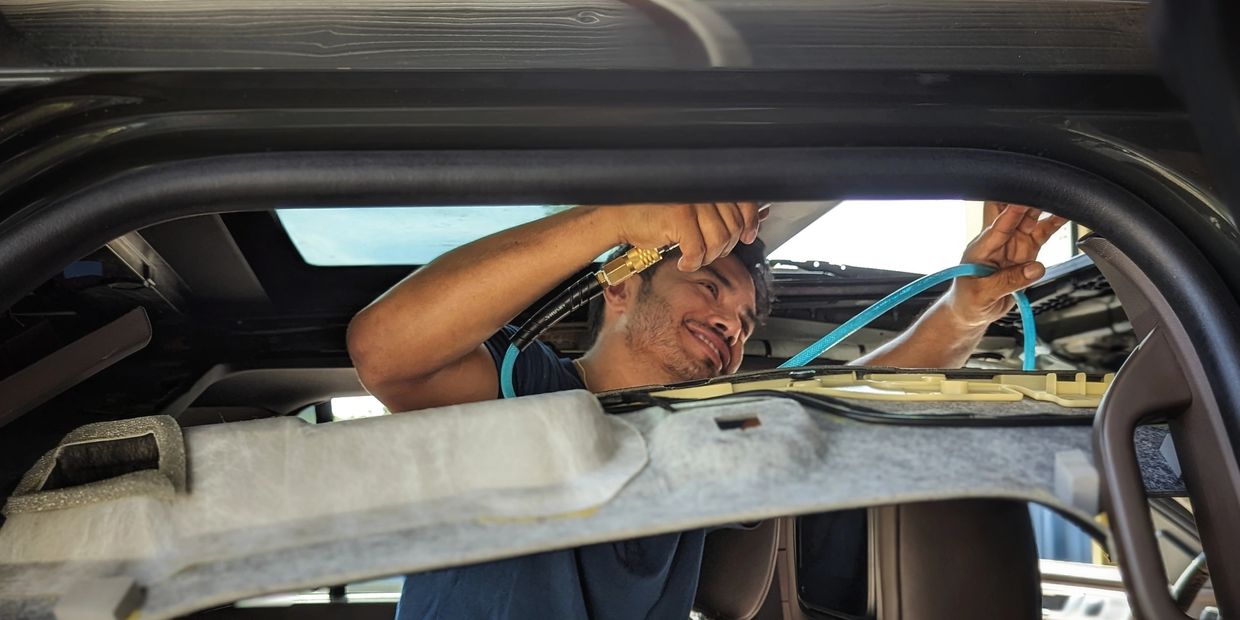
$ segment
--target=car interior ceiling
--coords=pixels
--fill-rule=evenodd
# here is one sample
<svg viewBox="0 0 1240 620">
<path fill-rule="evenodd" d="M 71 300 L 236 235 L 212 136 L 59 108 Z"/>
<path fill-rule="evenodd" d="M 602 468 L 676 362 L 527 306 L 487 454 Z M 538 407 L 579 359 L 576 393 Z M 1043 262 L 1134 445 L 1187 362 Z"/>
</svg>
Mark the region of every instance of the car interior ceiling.
<svg viewBox="0 0 1240 620">
<path fill-rule="evenodd" d="M 510 202 L 615 202 L 632 199 L 688 199 L 709 182 L 720 183 L 722 192 L 802 201 L 831 186 L 833 199 L 882 191 L 887 198 L 982 194 L 1035 205 L 1050 204 L 1112 242 L 1168 299 L 1183 336 L 1169 339 L 1177 354 L 1234 379 L 1237 353 L 1209 343 L 1233 342 L 1238 328 L 1210 310 L 1222 305 L 1199 252 L 1146 205 L 1096 179 L 1040 160 L 1007 154 L 939 153 L 933 157 L 893 150 L 882 157 L 855 157 L 849 153 L 788 153 L 757 166 L 739 155 L 697 154 L 699 158 L 623 157 L 616 175 L 585 167 L 579 177 L 557 168 L 569 164 L 554 154 L 524 162 L 525 179 L 514 187 L 494 179 L 478 179 L 478 188 L 436 188 L 433 169 L 426 178 L 407 176 L 388 186 L 353 167 L 331 191 L 303 176 L 282 177 L 278 165 L 250 177 L 242 171 L 280 162 L 257 157 L 234 162 L 236 187 L 223 201 L 246 202 L 246 211 L 236 211 L 176 197 L 161 205 L 131 199 L 119 185 L 90 215 L 10 245 L 0 238 L 0 268 L 8 269 L 23 250 L 35 256 L 22 276 L 32 294 L 5 289 L 3 300 L 16 300 L 3 322 L 3 375 L 8 376 L 141 306 L 152 323 L 150 345 L 7 425 L 0 474 L 5 496 L 34 459 L 67 431 L 88 422 L 167 412 L 187 426 L 293 414 L 336 397 L 364 394 L 344 350 L 344 331 L 352 314 L 408 272 L 411 266 L 315 267 L 303 261 L 271 210 L 278 191 L 309 206 L 398 203 L 399 196 L 419 195 L 418 204 Z M 797 591 L 799 532 L 811 531 L 790 517 L 714 538 L 704 568 L 697 607 L 710 618 L 852 617 L 885 612 L 905 618 L 988 617 L 1005 608 L 1038 618 L 1043 605 L 1036 551 L 1023 502 L 983 499 L 875 508 L 826 518 L 862 520 L 865 533 L 865 600 L 840 602 L 848 609 L 806 609 Z M 1115 329 L 1126 318 L 1115 299 L 1117 274 L 1079 260 L 1029 292 L 1063 363 L 1094 372 L 1118 370 L 1145 334 Z M 912 278 L 908 274 L 855 270 L 841 277 L 802 266 L 777 275 L 777 304 L 773 326 L 754 340 L 763 354 L 747 355 L 747 370 L 777 365 L 781 326 L 800 321 L 835 324 Z M 559 324 L 545 338 L 567 355 L 579 354 L 589 343 L 583 315 Z M 874 327 L 893 331 L 909 324 L 943 288 L 938 288 L 882 318 Z M 685 174 L 640 192 L 625 184 L 649 166 L 675 165 Z M 1220 406 L 1238 402 L 1234 381 L 1191 387 L 1200 400 Z M 180 192 L 175 177 L 189 170 L 170 165 L 134 182 L 153 184 L 168 197 Z M 788 237 L 836 202 L 815 203 L 771 233 Z M 231 608 L 205 613 L 204 617 L 292 617 L 289 610 Z M 129 232 L 113 239 L 90 218 L 119 217 Z M 390 607 L 350 606 L 345 617 L 390 617 Z M 994 337 L 1015 342 L 1016 327 L 1009 318 L 992 327 Z M 963 571 L 937 571 L 949 543 Z M 1162 327 L 1167 321 L 1166 310 L 1149 305 L 1147 318 Z M 412 156 L 379 163 L 416 169 L 419 159 Z M 981 351 L 976 360 L 981 365 L 1004 357 L 1000 351 Z M 1218 523 L 1205 522 L 1217 546 L 1226 541 Z M 339 162 L 329 159 L 309 162 L 330 171 Z M 972 607 L 958 607 L 960 592 L 968 592 Z M 298 608 L 296 617 L 313 617 L 310 608 Z"/>
</svg>

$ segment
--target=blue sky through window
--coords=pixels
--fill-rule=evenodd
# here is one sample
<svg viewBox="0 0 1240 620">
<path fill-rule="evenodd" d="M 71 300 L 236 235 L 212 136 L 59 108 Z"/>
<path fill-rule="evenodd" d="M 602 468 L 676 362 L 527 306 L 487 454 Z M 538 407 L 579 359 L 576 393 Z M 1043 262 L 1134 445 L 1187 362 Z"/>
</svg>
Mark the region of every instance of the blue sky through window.
<svg viewBox="0 0 1240 620">
<path fill-rule="evenodd" d="M 983 204 L 978 201 L 952 200 L 889 200 L 885 201 L 845 200 L 769 253 L 770 258 L 797 261 L 820 261 L 840 265 L 881 269 L 920 274 L 930 273 L 959 264 L 964 248 L 983 228 Z M 1049 266 L 1068 260 L 1074 254 L 1069 227 L 1065 226 L 1050 239 L 1038 256 L 1038 260 Z"/>
<path fill-rule="evenodd" d="M 278 209 L 276 214 L 302 257 L 308 264 L 327 267 L 378 265 L 421 265 L 454 248 L 487 235 L 541 218 L 566 208 L 561 206 L 534 205 L 527 206 L 406 207 L 354 208 Z"/>
<path fill-rule="evenodd" d="M 448 251 L 478 238 L 567 209 L 556 205 L 523 206 L 387 207 L 280 209 L 276 213 L 303 259 L 310 265 L 327 267 L 381 265 L 422 265 Z M 964 247 L 982 228 L 982 203 L 957 200 L 903 201 L 845 201 L 773 250 L 770 258 L 803 261 L 819 260 L 837 264 L 926 274 L 958 263 Z M 1044 247 L 1039 259 L 1049 266 L 1070 258 L 1073 253 L 1067 226 Z M 796 208 L 792 205 L 776 205 L 773 209 Z"/>
</svg>

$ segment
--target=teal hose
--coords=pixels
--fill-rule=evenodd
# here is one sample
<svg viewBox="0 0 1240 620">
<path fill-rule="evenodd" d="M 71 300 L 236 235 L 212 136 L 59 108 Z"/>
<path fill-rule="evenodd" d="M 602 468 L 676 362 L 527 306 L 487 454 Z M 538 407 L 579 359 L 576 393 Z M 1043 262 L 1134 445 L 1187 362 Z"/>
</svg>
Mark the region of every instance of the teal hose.
<svg viewBox="0 0 1240 620">
<path fill-rule="evenodd" d="M 1026 371 L 1036 371 L 1036 323 L 1031 304 L 1024 291 L 1017 291 L 1013 295 L 1017 301 L 1017 305 L 1021 319 L 1021 325 L 1023 333 L 1023 354 L 1022 369 Z"/>
<path fill-rule="evenodd" d="M 822 338 L 783 363 L 778 368 L 788 368 L 804 366 L 815 360 L 824 352 L 898 305 L 934 286 L 957 277 L 974 276 L 986 276 L 995 272 L 995 268 L 978 264 L 962 264 L 918 279 L 894 292 L 844 323 Z M 1036 369 L 1036 328 L 1032 308 L 1026 295 L 1022 292 L 1014 293 L 1020 313 L 1024 335 L 1023 370 L 1030 371 Z"/>
<path fill-rule="evenodd" d="M 510 344 L 506 351 L 501 363 L 500 374 L 500 385 L 503 398 L 513 398 L 516 396 L 513 384 L 513 373 L 516 360 L 520 352 L 516 345 Z"/>
<path fill-rule="evenodd" d="M 898 305 L 934 286 L 957 277 L 974 276 L 986 276 L 994 273 L 995 268 L 978 264 L 963 264 L 920 278 L 889 295 L 854 317 L 782 364 L 779 368 L 787 368 L 803 366 L 815 360 L 824 352 Z M 1036 370 L 1036 327 L 1032 308 L 1026 295 L 1022 291 L 1014 293 L 1019 310 L 1024 336 L 1023 370 L 1028 371 Z M 520 349 L 515 345 L 509 345 L 502 360 L 500 371 L 500 387 L 503 398 L 512 398 L 516 396 L 513 384 L 513 372 Z"/>
</svg>

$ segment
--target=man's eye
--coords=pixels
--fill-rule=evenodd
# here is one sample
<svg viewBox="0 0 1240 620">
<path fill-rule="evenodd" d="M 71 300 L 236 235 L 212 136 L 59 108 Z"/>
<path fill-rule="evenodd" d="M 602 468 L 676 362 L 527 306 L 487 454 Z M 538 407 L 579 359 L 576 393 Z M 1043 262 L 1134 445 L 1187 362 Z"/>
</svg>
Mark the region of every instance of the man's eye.
<svg viewBox="0 0 1240 620">
<path fill-rule="evenodd" d="M 703 286 L 707 288 L 710 292 L 713 297 L 717 296 L 718 292 L 717 286 L 712 283 L 708 282 L 702 282 Z"/>
</svg>

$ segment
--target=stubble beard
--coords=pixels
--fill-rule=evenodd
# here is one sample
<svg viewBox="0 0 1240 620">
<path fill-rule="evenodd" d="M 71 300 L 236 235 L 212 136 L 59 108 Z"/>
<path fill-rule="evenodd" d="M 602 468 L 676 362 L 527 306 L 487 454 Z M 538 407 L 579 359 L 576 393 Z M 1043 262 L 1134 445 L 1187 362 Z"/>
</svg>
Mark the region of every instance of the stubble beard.
<svg viewBox="0 0 1240 620">
<path fill-rule="evenodd" d="M 629 317 L 625 331 L 625 341 L 630 350 L 648 359 L 662 369 L 674 382 L 708 378 L 714 375 L 714 369 L 706 360 L 694 358 L 683 349 L 679 336 L 680 325 L 672 317 L 671 305 L 662 297 L 645 286 L 643 292 Z"/>
</svg>

